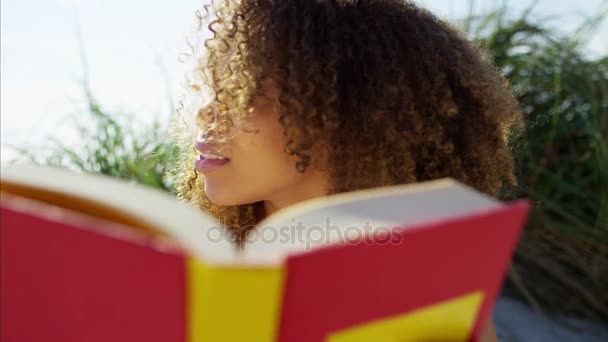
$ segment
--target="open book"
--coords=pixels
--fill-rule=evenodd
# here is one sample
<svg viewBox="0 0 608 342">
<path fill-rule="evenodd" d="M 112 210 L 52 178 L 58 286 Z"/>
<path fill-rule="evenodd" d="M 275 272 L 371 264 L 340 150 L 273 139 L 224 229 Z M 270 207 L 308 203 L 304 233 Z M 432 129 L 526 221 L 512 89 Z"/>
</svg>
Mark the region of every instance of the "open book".
<svg viewBox="0 0 608 342">
<path fill-rule="evenodd" d="M 279 211 L 261 222 L 242 251 L 234 247 L 218 220 L 166 193 L 103 176 L 83 174 L 48 167 L 16 166 L 3 168 L 1 174 L 0 336 L 3 341 L 320 341 L 342 342 L 361 341 L 475 341 L 491 312 L 529 208 L 527 200 L 504 204 L 450 179 L 353 192 L 313 199 Z"/>
</svg>

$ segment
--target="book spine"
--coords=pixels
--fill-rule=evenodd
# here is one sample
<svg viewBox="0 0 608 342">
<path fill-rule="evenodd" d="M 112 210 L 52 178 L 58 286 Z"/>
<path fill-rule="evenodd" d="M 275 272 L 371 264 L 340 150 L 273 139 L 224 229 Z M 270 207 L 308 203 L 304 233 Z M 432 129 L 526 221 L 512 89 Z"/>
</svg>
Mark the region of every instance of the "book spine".
<svg viewBox="0 0 608 342">
<path fill-rule="evenodd" d="M 207 265 L 191 257 L 187 262 L 188 306 L 188 340 L 192 342 L 211 341 L 275 341 L 276 337 L 283 283 L 283 270 L 279 268 L 262 268 L 258 269 L 244 268 L 226 268 Z"/>
</svg>

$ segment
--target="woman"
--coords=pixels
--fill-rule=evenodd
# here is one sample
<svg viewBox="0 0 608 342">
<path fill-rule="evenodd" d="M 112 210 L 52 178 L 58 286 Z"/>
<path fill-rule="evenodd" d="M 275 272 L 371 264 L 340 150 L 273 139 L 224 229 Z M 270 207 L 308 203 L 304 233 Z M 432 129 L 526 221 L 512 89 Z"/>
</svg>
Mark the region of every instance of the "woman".
<svg viewBox="0 0 608 342">
<path fill-rule="evenodd" d="M 176 173 L 179 196 L 220 218 L 228 225 L 236 244 L 242 246 L 254 224 L 277 210 L 306 199 L 365 188 L 451 177 L 491 195 L 496 195 L 504 185 L 515 185 L 509 137 L 520 124 L 522 115 L 516 100 L 483 51 L 474 46 L 456 29 L 410 2 L 394 0 L 361 1 L 351 0 L 241 0 L 206 6 L 206 16 L 199 16 L 201 23 L 209 17 L 208 28 L 214 36 L 204 42 L 204 53 L 188 81 L 192 99 L 208 91 L 212 99 L 206 106 L 197 107 L 196 124 L 199 131 L 195 145 L 197 151 L 187 150 Z M 496 340 L 489 323 L 483 341 Z"/>
</svg>

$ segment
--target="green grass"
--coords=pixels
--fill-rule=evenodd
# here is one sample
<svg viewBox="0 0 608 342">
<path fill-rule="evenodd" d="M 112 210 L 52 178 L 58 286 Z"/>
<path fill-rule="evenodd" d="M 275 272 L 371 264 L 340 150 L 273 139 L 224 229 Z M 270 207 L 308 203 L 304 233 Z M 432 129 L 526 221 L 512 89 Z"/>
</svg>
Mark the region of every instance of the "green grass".
<svg viewBox="0 0 608 342">
<path fill-rule="evenodd" d="M 605 3 L 596 17 L 590 18 L 571 35 L 561 34 L 546 28 L 550 22 L 532 21 L 527 10 L 521 17 L 509 20 L 504 9 L 473 20 L 470 27 L 478 42 L 489 50 L 495 62 L 517 93 L 525 113 L 526 127 L 518 142 L 517 157 L 519 188 L 515 189 L 517 197 L 528 197 L 534 201 L 535 206 L 517 252 L 505 292 L 524 298 L 539 310 L 558 311 L 582 317 L 608 322 L 608 209 L 608 57 L 588 58 L 584 50 L 595 30 L 608 14 L 608 7 Z"/>
<path fill-rule="evenodd" d="M 92 95 L 86 90 L 88 111 L 85 116 L 88 120 L 84 123 L 77 124 L 77 128 L 82 145 L 78 147 L 67 146 L 55 137 L 49 137 L 47 142 L 44 146 L 28 147 L 12 147 L 19 153 L 20 157 L 8 163 L 29 163 L 67 168 L 81 172 L 96 173 L 133 181 L 149 186 L 168 191 L 174 191 L 172 184 L 164 176 L 169 166 L 177 158 L 176 149 L 166 138 L 167 133 L 158 119 L 153 120 L 149 123 L 137 123 L 132 115 L 122 114 L 112 114 L 105 112 Z"/>
</svg>

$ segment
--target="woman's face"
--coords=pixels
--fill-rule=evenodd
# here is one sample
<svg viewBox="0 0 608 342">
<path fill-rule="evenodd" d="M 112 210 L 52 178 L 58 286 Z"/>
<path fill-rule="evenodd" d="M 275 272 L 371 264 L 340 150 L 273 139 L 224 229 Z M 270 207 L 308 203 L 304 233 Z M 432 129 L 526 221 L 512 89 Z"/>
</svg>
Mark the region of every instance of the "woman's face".
<svg viewBox="0 0 608 342">
<path fill-rule="evenodd" d="M 326 194 L 326 174 L 310 168 L 304 173 L 299 173 L 295 168 L 296 158 L 285 153 L 286 140 L 283 127 L 279 122 L 277 112 L 274 108 L 274 95 L 271 90 L 270 96 L 261 98 L 257 101 L 246 131 L 240 130 L 221 151 L 199 141 L 196 145 L 201 154 L 195 165 L 198 172 L 204 174 L 205 190 L 207 197 L 218 206 L 234 205 L 265 201 L 267 208 L 277 209 L 300 201 Z M 225 159 L 215 160 L 208 158 L 208 153 L 219 155 Z"/>
</svg>

